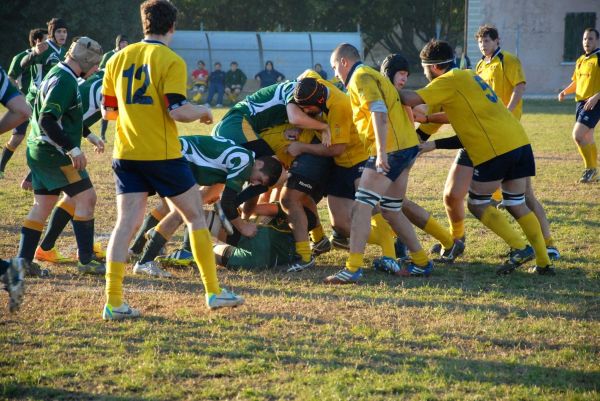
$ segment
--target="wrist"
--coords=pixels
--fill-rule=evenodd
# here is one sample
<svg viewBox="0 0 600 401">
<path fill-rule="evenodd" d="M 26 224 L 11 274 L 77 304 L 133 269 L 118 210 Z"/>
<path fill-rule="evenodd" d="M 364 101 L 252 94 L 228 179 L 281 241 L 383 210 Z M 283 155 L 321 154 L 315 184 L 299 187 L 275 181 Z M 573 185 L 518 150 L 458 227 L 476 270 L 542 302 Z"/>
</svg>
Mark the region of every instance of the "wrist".
<svg viewBox="0 0 600 401">
<path fill-rule="evenodd" d="M 72 158 L 77 157 L 83 154 L 83 153 L 79 147 L 75 147 L 65 153 Z"/>
<path fill-rule="evenodd" d="M 425 123 L 430 123 L 429 117 L 430 116 L 426 114 L 425 117 Z"/>
</svg>

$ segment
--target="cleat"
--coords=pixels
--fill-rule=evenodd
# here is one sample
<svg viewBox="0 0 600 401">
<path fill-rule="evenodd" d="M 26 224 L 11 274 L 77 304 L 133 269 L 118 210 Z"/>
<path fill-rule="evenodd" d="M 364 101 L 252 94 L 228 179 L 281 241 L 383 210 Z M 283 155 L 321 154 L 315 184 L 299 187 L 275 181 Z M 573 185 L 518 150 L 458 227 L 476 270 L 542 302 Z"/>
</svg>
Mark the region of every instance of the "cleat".
<svg viewBox="0 0 600 401">
<path fill-rule="evenodd" d="M 432 245 L 430 249 L 429 248 L 429 253 L 432 255 L 439 255 L 441 252 L 443 247 L 442 246 L 440 243 L 435 243 L 437 244 Z"/>
<path fill-rule="evenodd" d="M 442 247 L 440 251 L 440 257 L 434 261 L 444 263 L 453 263 L 457 257 L 463 254 L 465 247 L 464 243 L 456 238 L 453 245 L 450 249 L 446 249 Z"/>
<path fill-rule="evenodd" d="M 396 238 L 394 245 L 395 249 L 396 257 L 399 261 L 407 261 L 410 257 L 409 255 L 407 246 L 398 238 Z"/>
<path fill-rule="evenodd" d="M 45 278 L 49 277 L 50 273 L 51 272 L 47 269 L 43 268 L 38 264 L 34 262 L 31 262 L 26 264 L 26 276 L 32 277 Z"/>
<path fill-rule="evenodd" d="M 1 276 L 0 281 L 4 283 L 4 287 L 9 295 L 9 311 L 12 313 L 18 310 L 22 302 L 25 288 L 25 284 L 24 280 L 27 263 L 25 259 L 21 258 L 14 258 L 9 261 L 8 271 Z"/>
<path fill-rule="evenodd" d="M 585 169 L 583 173 L 581 178 L 579 179 L 579 183 L 591 183 L 598 182 L 600 179 L 597 168 L 588 168 L 590 169 Z"/>
<path fill-rule="evenodd" d="M 559 260 L 561 256 L 560 253 L 556 247 L 552 246 L 547 246 L 547 253 L 550 260 Z"/>
<path fill-rule="evenodd" d="M 77 268 L 79 273 L 83 274 L 102 275 L 106 275 L 106 268 L 105 264 L 95 259 L 91 259 L 86 265 L 78 261 Z"/>
<path fill-rule="evenodd" d="M 150 261 L 143 264 L 141 264 L 138 262 L 134 265 L 133 272 L 135 274 L 144 274 L 156 277 L 170 278 L 172 275 L 171 273 L 162 269 L 156 261 Z"/>
<path fill-rule="evenodd" d="M 313 256 L 311 254 L 311 258 L 308 262 L 304 262 L 300 256 L 296 255 L 295 259 L 292 263 L 288 265 L 288 269 L 287 272 L 299 272 L 314 266 L 315 264 L 315 260 Z"/>
<path fill-rule="evenodd" d="M 127 319 L 136 318 L 140 316 L 140 311 L 136 309 L 132 308 L 124 301 L 118 308 L 116 308 L 109 304 L 105 304 L 102 315 L 103 320 L 123 320 Z"/>
<path fill-rule="evenodd" d="M 155 261 L 159 263 L 163 266 L 180 267 L 187 267 L 191 265 L 195 262 L 192 252 L 185 249 L 179 249 L 174 251 L 167 255 L 155 257 Z"/>
<path fill-rule="evenodd" d="M 535 258 L 535 253 L 533 249 L 529 244 L 525 248 L 521 249 L 511 250 L 508 255 L 508 259 L 506 263 L 515 265 L 517 267 Z"/>
<path fill-rule="evenodd" d="M 507 262 L 495 269 L 497 270 L 495 271 L 497 275 L 507 275 L 512 273 L 519 266 Z"/>
<path fill-rule="evenodd" d="M 425 266 L 419 266 L 411 262 L 405 265 L 400 271 L 397 275 L 405 277 L 420 277 L 420 276 L 424 277 L 428 277 L 431 273 L 433 271 L 434 265 L 432 261 L 428 261 L 428 264 Z"/>
<path fill-rule="evenodd" d="M 214 210 L 221 222 L 223 227 L 229 236 L 234 234 L 234 227 L 226 216 L 222 208 L 220 201 L 218 201 L 214 203 Z"/>
<path fill-rule="evenodd" d="M 345 268 L 332 275 L 327 277 L 323 280 L 324 284 L 336 285 L 345 284 L 354 284 L 358 282 L 362 278 L 363 274 L 363 269 L 361 268 L 354 272 L 352 272 L 346 268 Z"/>
<path fill-rule="evenodd" d="M 320 241 L 316 242 L 316 243 L 311 241 L 311 250 L 313 255 L 316 256 L 329 252 L 332 248 L 332 245 L 328 238 L 324 236 Z"/>
<path fill-rule="evenodd" d="M 55 247 L 47 251 L 43 250 L 39 245 L 35 252 L 35 257 L 34 255 L 35 260 L 44 262 L 48 262 L 57 264 L 64 263 L 72 263 L 77 261 L 69 257 L 62 255 Z"/>
<path fill-rule="evenodd" d="M 96 258 L 98 260 L 104 261 L 106 258 L 106 252 L 103 250 L 102 245 L 100 242 L 95 242 L 93 245 L 93 251 Z"/>
<path fill-rule="evenodd" d="M 348 238 L 342 236 L 336 232 L 335 233 L 335 230 L 330 238 L 331 245 L 335 248 L 340 249 L 349 250 L 350 246 Z"/>
<path fill-rule="evenodd" d="M 141 254 L 136 253 L 130 249 L 128 251 L 128 259 L 130 263 L 133 263 L 139 261 L 141 257 Z"/>
<path fill-rule="evenodd" d="M 383 256 L 379 258 L 374 259 L 373 264 L 373 270 L 380 271 L 392 275 L 396 275 L 400 272 L 401 268 L 399 264 L 395 259 L 388 257 Z"/>
<path fill-rule="evenodd" d="M 535 266 L 530 268 L 529 271 L 531 273 L 536 273 L 540 275 L 549 275 L 553 276 L 556 275 L 556 271 L 552 265 L 550 265 L 543 267 Z"/>
<path fill-rule="evenodd" d="M 232 292 L 225 289 L 221 289 L 221 294 L 206 293 L 206 304 L 209 309 L 216 309 L 224 307 L 236 307 L 244 303 L 244 298 Z"/>
</svg>

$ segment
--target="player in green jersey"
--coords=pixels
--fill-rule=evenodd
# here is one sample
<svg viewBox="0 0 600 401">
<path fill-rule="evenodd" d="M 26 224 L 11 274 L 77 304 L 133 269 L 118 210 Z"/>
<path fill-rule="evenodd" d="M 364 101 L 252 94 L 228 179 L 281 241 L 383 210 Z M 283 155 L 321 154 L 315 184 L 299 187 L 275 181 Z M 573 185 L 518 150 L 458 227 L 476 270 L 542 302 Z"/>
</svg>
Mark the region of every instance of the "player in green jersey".
<svg viewBox="0 0 600 401">
<path fill-rule="evenodd" d="M 104 54 L 98 69 L 102 70 L 105 68 L 106 64 L 114 54 L 126 47 L 129 43 L 128 39 L 125 35 L 119 34 L 115 40 L 115 48 L 109 51 Z M 103 119 L 101 122 L 101 130 L 100 134 L 103 141 L 107 140 L 105 136 L 108 124 L 108 121 Z"/>
</svg>

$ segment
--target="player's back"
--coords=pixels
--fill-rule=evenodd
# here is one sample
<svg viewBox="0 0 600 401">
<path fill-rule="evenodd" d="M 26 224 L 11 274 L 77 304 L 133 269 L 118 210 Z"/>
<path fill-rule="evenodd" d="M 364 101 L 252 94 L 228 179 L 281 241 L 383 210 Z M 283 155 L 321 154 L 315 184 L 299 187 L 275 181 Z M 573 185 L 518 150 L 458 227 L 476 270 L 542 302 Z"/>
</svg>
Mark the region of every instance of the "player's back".
<svg viewBox="0 0 600 401">
<path fill-rule="evenodd" d="M 186 66 L 183 60 L 163 43 L 157 41 L 145 40 L 128 46 L 114 55 L 107 64 L 103 86 L 103 93 L 107 99 L 105 103 L 108 107 L 111 99 L 115 99 L 118 112 L 117 127 L 113 157 L 117 159 L 138 160 L 164 160 L 181 158 L 181 151 L 175 121 L 170 117 L 165 98 L 166 94 L 186 95 Z"/>
</svg>

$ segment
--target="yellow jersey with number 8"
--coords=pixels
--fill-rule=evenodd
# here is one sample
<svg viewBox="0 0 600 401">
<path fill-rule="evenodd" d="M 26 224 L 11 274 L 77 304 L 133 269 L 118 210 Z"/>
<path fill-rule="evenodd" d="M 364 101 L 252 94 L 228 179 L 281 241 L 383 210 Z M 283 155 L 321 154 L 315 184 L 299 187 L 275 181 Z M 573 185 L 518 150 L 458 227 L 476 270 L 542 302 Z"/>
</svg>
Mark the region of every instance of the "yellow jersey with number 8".
<svg viewBox="0 0 600 401">
<path fill-rule="evenodd" d="M 102 89 L 104 106 L 118 109 L 113 158 L 129 160 L 161 160 L 178 159 L 182 157 L 176 124 L 169 114 L 169 106 L 166 94 L 177 94 L 186 97 L 186 84 L 187 74 L 185 61 L 162 42 L 147 40 L 130 45 L 117 53 L 107 63 Z"/>
</svg>

